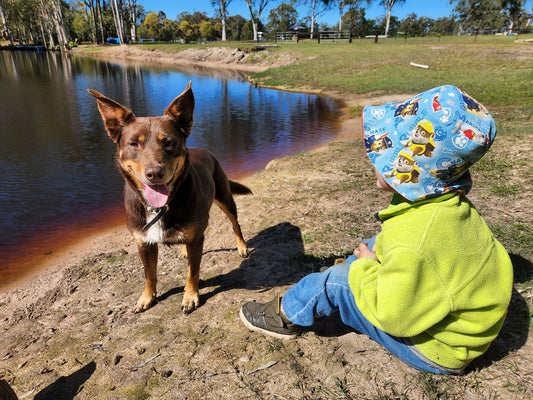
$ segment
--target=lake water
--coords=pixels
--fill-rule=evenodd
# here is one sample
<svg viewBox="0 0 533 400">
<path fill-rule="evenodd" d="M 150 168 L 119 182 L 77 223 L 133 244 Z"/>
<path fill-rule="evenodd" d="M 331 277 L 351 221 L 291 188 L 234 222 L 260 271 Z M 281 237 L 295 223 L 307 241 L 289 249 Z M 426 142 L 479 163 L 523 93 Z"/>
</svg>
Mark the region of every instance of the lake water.
<svg viewBox="0 0 533 400">
<path fill-rule="evenodd" d="M 26 270 L 39 267 L 46 255 L 74 242 L 88 232 L 122 222 L 122 180 L 113 161 L 115 146 L 107 136 L 93 97 L 87 93 L 87 88 L 95 89 L 133 110 L 137 116 L 161 115 L 166 107 L 191 81 L 196 101 L 195 122 L 188 144 L 213 151 L 231 178 L 237 178 L 261 170 L 272 159 L 310 149 L 333 139 L 340 129 L 340 105 L 333 99 L 312 95 L 257 88 L 244 81 L 240 74 L 205 70 L 182 70 L 111 63 L 84 57 L 70 57 L 58 53 L 0 51 L 0 235 L 0 286 Z"/>
</svg>

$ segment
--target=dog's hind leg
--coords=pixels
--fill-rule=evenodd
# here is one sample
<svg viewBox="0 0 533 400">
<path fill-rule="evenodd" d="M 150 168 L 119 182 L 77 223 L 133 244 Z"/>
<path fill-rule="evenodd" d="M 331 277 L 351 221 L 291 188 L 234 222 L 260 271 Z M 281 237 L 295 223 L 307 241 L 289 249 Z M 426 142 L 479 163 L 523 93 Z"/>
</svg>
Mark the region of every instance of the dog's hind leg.
<svg viewBox="0 0 533 400">
<path fill-rule="evenodd" d="M 214 170 L 212 175 L 215 185 L 215 202 L 231 221 L 234 233 L 236 239 L 238 252 L 242 257 L 246 257 L 249 253 L 247 246 L 244 240 L 237 216 L 237 210 L 233 196 L 233 194 L 240 195 L 245 195 L 252 194 L 251 190 L 245 186 L 237 182 L 229 181 L 221 166 L 215 159 Z"/>
<path fill-rule="evenodd" d="M 188 272 L 184 292 L 184 296 L 181 307 L 184 313 L 186 314 L 190 313 L 199 306 L 199 277 L 200 265 L 202 257 L 204 237 L 202 236 L 191 243 L 186 245 L 188 258 Z"/>
<path fill-rule="evenodd" d="M 233 230 L 237 244 L 237 248 L 239 253 L 242 257 L 248 256 L 249 252 L 245 241 L 242 234 L 241 228 L 238 222 L 237 213 L 237 209 L 233 198 L 230 193 L 229 198 L 227 196 L 224 202 L 215 199 L 215 202 L 225 214 L 232 223 Z"/>
<path fill-rule="evenodd" d="M 145 278 L 145 288 L 136 305 L 134 312 L 139 312 L 144 311 L 151 307 L 155 303 L 156 299 L 157 269 L 158 248 L 157 244 L 147 244 L 139 241 L 138 248 L 139 254 L 144 268 Z"/>
</svg>

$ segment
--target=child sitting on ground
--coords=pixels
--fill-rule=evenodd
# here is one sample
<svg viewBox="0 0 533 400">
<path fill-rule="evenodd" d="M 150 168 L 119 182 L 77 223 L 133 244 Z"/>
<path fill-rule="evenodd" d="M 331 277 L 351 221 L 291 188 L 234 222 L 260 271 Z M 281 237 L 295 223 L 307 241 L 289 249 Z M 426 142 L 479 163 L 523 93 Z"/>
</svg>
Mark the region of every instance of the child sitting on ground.
<svg viewBox="0 0 533 400">
<path fill-rule="evenodd" d="M 513 274 L 510 258 L 466 196 L 472 185 L 469 168 L 484 155 L 494 140 L 496 129 L 493 118 L 483 105 L 453 86 L 442 86 L 420 94 L 402 103 L 392 103 L 364 108 L 362 118 L 364 138 L 368 155 L 377 175 L 377 187 L 394 193 L 391 204 L 377 214 L 382 223 L 382 231 L 370 240 L 360 244 L 346 262 L 306 276 L 286 292 L 284 296 L 265 303 L 250 302 L 243 305 L 240 314 L 241 320 L 249 329 L 279 338 L 295 338 L 298 333 L 298 326 L 311 326 L 316 318 L 327 316 L 337 311 L 345 324 L 367 335 L 405 363 L 417 369 L 440 374 L 460 374 L 471 361 L 484 353 L 498 334 L 506 316 L 512 290 Z"/>
</svg>

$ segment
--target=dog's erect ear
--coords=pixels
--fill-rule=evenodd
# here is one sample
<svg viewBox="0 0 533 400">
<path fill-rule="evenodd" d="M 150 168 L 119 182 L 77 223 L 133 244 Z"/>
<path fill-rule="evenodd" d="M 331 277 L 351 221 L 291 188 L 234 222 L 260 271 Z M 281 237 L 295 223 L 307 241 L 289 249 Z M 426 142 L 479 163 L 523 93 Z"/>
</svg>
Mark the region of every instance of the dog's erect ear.
<svg viewBox="0 0 533 400">
<path fill-rule="evenodd" d="M 182 94 L 175 98 L 172 102 L 166 109 L 164 113 L 165 115 L 173 118 L 178 125 L 183 131 L 183 132 L 187 137 L 189 135 L 193 124 L 193 115 L 195 104 L 194 96 L 191 87 L 191 81 L 189 81 L 187 87 Z"/>
<path fill-rule="evenodd" d="M 106 129 L 110 138 L 116 143 L 119 141 L 122 129 L 126 125 L 135 121 L 135 115 L 130 110 L 118 103 L 106 97 L 96 90 L 87 89 L 89 93 L 97 99 L 98 108 L 105 124 Z"/>
</svg>

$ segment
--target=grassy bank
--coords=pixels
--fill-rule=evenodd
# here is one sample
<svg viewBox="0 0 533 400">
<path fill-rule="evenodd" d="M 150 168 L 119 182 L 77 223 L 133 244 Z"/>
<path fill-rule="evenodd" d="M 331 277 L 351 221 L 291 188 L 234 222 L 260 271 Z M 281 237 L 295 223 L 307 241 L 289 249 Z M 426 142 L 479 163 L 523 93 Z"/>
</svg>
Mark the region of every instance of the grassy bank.
<svg viewBox="0 0 533 400">
<path fill-rule="evenodd" d="M 443 84 L 454 84 L 485 103 L 492 105 L 509 105 L 520 106 L 533 105 L 532 44 L 517 43 L 511 37 L 461 37 L 401 39 L 380 40 L 377 44 L 368 40 L 356 40 L 351 44 L 318 44 L 314 42 L 304 42 L 296 45 L 284 44 L 280 46 L 283 51 L 290 51 L 298 55 L 300 60 L 297 64 L 269 70 L 253 75 L 253 79 L 261 85 L 331 91 L 349 94 L 376 93 L 406 93 L 423 91 Z M 412 67 L 409 62 L 428 65 L 428 69 Z"/>
</svg>

